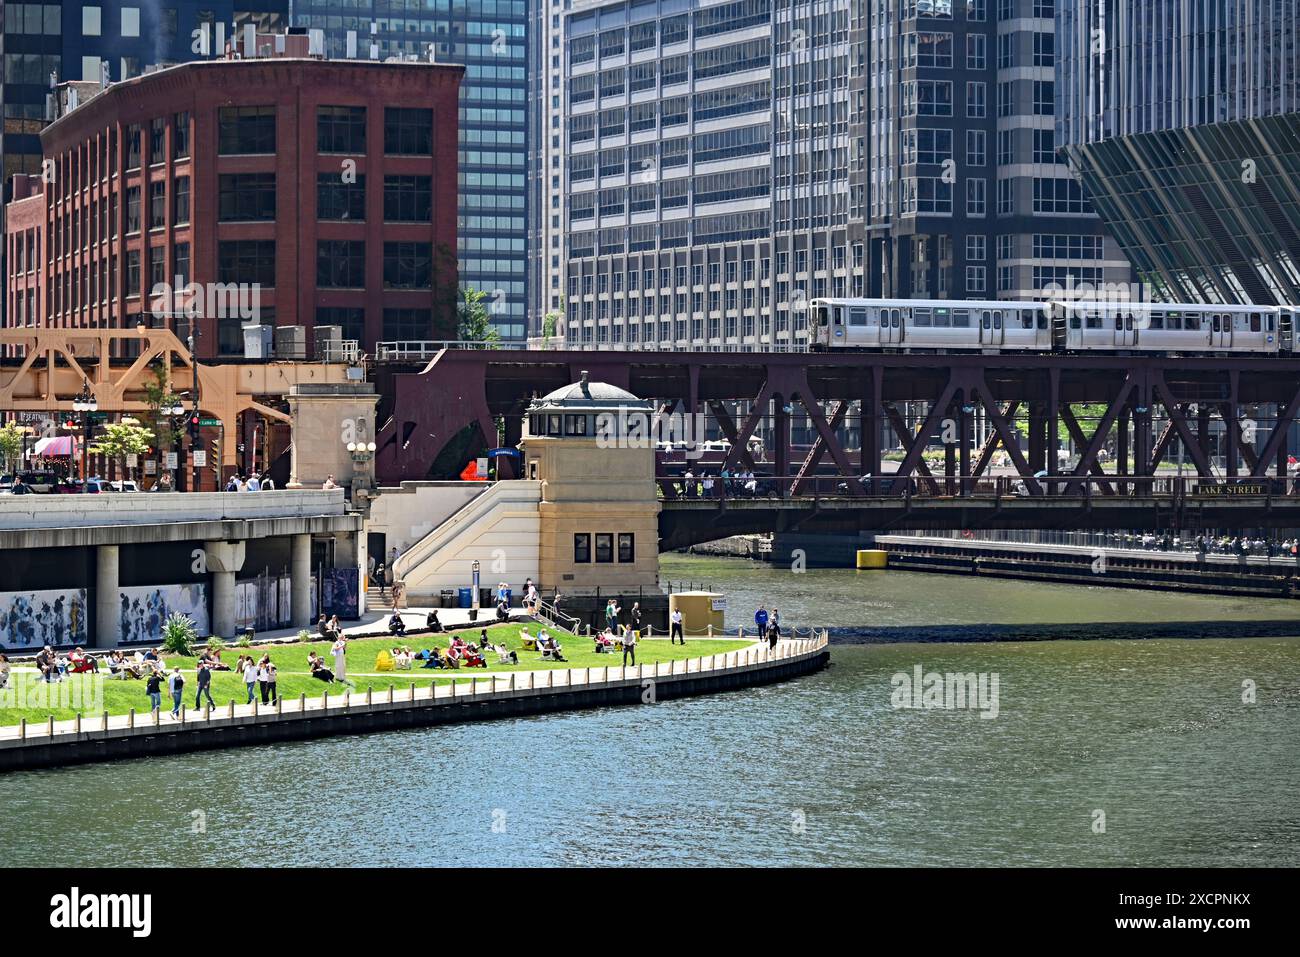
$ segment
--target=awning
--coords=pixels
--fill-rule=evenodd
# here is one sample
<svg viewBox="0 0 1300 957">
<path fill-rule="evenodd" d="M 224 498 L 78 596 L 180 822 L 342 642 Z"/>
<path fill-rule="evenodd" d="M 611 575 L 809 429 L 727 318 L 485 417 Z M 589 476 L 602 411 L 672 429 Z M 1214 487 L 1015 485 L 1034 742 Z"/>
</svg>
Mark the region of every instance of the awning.
<svg viewBox="0 0 1300 957">
<path fill-rule="evenodd" d="M 32 450 L 33 457 L 57 457 L 76 456 L 76 441 L 74 436 L 58 436 L 39 439 Z"/>
</svg>

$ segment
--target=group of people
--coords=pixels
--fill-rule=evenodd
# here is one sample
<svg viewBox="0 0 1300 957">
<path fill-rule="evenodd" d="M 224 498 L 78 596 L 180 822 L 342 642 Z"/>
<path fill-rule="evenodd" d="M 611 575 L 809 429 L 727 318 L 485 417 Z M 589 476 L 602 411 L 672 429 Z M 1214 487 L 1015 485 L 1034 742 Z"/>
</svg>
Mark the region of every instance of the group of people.
<svg viewBox="0 0 1300 957">
<path fill-rule="evenodd" d="M 770 648 L 775 648 L 780 636 L 780 613 L 778 608 L 774 606 L 770 614 L 764 605 L 760 605 L 755 614 L 754 619 L 760 638 L 768 640 Z"/>
<path fill-rule="evenodd" d="M 246 479 L 238 474 L 232 475 L 225 487 L 226 492 L 254 492 L 264 490 L 275 490 L 274 481 L 268 476 L 264 477 L 253 471 Z"/>
<path fill-rule="evenodd" d="M 755 496 L 758 492 L 759 482 L 754 472 L 749 469 L 732 470 L 724 467 L 716 477 L 703 469 L 698 477 L 694 471 L 688 468 L 683 477 L 682 492 L 688 498 L 712 498 L 728 496 Z"/>
<path fill-rule="evenodd" d="M 64 680 L 69 674 L 90 673 L 98 673 L 99 663 L 95 657 L 86 653 L 83 648 L 77 647 L 68 655 L 56 654 L 50 645 L 45 645 L 37 655 L 35 661 L 43 681 L 52 683 Z"/>
<path fill-rule="evenodd" d="M 241 654 L 234 670 L 242 675 L 248 694 L 246 704 L 253 703 L 260 686 L 262 704 L 267 705 L 273 703 L 278 699 L 277 688 L 277 670 L 267 653 L 259 659 L 252 655 L 245 656 Z M 201 672 L 205 670 L 200 662 Z"/>
<path fill-rule="evenodd" d="M 566 661 L 562 653 L 562 648 L 558 640 L 545 629 L 541 628 L 535 638 L 525 629 L 521 629 L 520 636 L 525 648 L 532 644 L 541 654 L 542 660 L 559 661 Z"/>
</svg>

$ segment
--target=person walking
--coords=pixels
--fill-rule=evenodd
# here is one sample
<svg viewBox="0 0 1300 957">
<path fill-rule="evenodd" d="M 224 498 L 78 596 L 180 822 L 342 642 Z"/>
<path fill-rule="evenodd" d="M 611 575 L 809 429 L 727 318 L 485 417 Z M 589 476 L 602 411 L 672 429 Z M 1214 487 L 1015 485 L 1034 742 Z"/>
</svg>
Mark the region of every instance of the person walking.
<svg viewBox="0 0 1300 957">
<path fill-rule="evenodd" d="M 779 609 L 774 606 L 770 618 L 770 625 L 777 633 L 779 638 L 780 628 L 780 616 Z"/>
<path fill-rule="evenodd" d="M 274 704 L 278 699 L 278 671 L 276 667 L 268 658 L 266 667 L 267 675 L 267 689 L 269 693 L 269 703 Z"/>
<path fill-rule="evenodd" d="M 332 652 L 335 665 L 333 670 L 336 680 L 341 682 L 346 681 L 346 639 L 340 634 L 332 646 Z"/>
<path fill-rule="evenodd" d="M 622 637 L 623 667 L 626 668 L 630 655 L 632 665 L 636 666 L 635 648 L 637 639 L 636 634 L 630 626 L 624 626 Z"/>
<path fill-rule="evenodd" d="M 245 491 L 252 492 L 260 491 L 261 487 L 258 474 L 254 472 L 250 475 L 245 487 Z"/>
<path fill-rule="evenodd" d="M 380 562 L 375 571 L 375 580 L 380 590 L 380 598 L 386 598 L 386 568 L 384 564 Z"/>
<path fill-rule="evenodd" d="M 161 704 L 161 693 L 162 675 L 156 671 L 151 671 L 148 677 L 146 685 L 146 693 L 149 699 L 151 713 L 156 713 L 160 710 Z"/>
<path fill-rule="evenodd" d="M 243 672 L 243 679 L 247 689 L 247 697 L 246 704 L 251 704 L 254 702 L 258 676 L 258 667 L 256 662 L 250 655 L 245 661 Z"/>
<path fill-rule="evenodd" d="M 269 655 L 264 655 L 258 664 L 258 679 L 261 695 L 261 700 L 263 705 L 269 705 L 271 702 L 270 687 L 270 660 Z"/>
<path fill-rule="evenodd" d="M 206 696 L 209 708 L 216 709 L 210 690 L 212 674 L 206 662 L 200 661 L 197 668 L 196 679 L 196 697 L 195 710 L 200 709 L 202 697 Z"/>
<path fill-rule="evenodd" d="M 171 718 L 179 719 L 183 696 L 185 680 L 178 665 L 169 679 L 168 684 L 174 706 L 171 711 Z"/>
<path fill-rule="evenodd" d="M 670 641 L 670 645 L 675 643 L 676 639 L 680 639 L 683 646 L 685 644 L 684 633 L 684 619 L 680 609 L 674 609 L 671 615 Z"/>
<path fill-rule="evenodd" d="M 767 634 L 767 628 L 769 620 L 769 615 L 765 607 L 761 605 L 754 615 L 754 619 L 760 639 Z"/>
<path fill-rule="evenodd" d="M 630 614 L 630 627 L 634 630 L 639 632 L 641 628 L 642 614 L 640 609 L 639 602 L 634 602 Z"/>
<path fill-rule="evenodd" d="M 769 644 L 769 649 L 774 651 L 779 638 L 779 634 L 775 624 L 769 623 L 767 631 L 767 637 Z"/>
</svg>

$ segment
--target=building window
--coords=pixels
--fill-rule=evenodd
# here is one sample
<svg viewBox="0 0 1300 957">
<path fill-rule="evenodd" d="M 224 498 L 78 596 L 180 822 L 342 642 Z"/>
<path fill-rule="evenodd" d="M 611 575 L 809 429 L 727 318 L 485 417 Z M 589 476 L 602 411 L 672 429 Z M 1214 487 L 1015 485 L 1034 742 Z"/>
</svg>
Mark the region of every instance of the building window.
<svg viewBox="0 0 1300 957">
<path fill-rule="evenodd" d="M 384 176 L 384 221 L 389 222 L 416 222 L 427 223 L 432 221 L 432 177 L 415 175 Z"/>
<path fill-rule="evenodd" d="M 967 83 L 967 118 L 985 118 L 987 114 L 987 84 L 981 81 Z"/>
<path fill-rule="evenodd" d="M 218 218 L 221 222 L 239 221 L 269 221 L 275 219 L 276 197 L 276 177 L 274 172 L 266 173 L 226 174 L 219 175 Z"/>
<path fill-rule="evenodd" d="M 87 6 L 82 8 L 82 36 L 101 36 L 102 25 L 101 12 L 101 6 Z M 96 56 L 96 75 L 98 72 L 98 60 Z M 92 77 L 85 77 L 86 80 Z"/>
<path fill-rule="evenodd" d="M 127 234 L 140 232 L 141 216 L 141 188 L 137 186 L 132 186 L 127 188 L 126 215 L 126 230 Z"/>
<path fill-rule="evenodd" d="M 967 68 L 973 70 L 983 70 L 987 68 L 987 37 L 984 33 L 967 33 L 966 42 L 966 54 Z"/>
<path fill-rule="evenodd" d="M 574 564 L 586 564 L 591 562 L 591 534 L 583 533 L 574 534 Z"/>
<path fill-rule="evenodd" d="M 139 125 L 131 125 L 127 132 L 127 170 L 139 169 L 141 160 L 141 129 Z"/>
<path fill-rule="evenodd" d="M 342 339 L 363 342 L 364 336 L 364 324 L 365 312 L 363 307 L 318 307 L 316 311 L 316 326 L 340 326 Z"/>
<path fill-rule="evenodd" d="M 258 284 L 269 289 L 275 285 L 276 244 L 274 240 L 237 240 L 218 242 L 218 281 L 226 283 Z"/>
<path fill-rule="evenodd" d="M 366 148 L 366 107 L 344 106 L 320 106 L 317 111 L 318 153 L 345 153 L 364 155 Z"/>
<path fill-rule="evenodd" d="M 317 286 L 321 288 L 348 288 L 363 289 L 365 285 L 365 245 L 364 241 L 340 240 L 320 240 L 317 244 Z"/>
<path fill-rule="evenodd" d="M 221 107 L 219 115 L 218 153 L 222 155 L 273 154 L 276 148 L 276 133 L 275 126 L 276 114 L 274 106 Z"/>
<path fill-rule="evenodd" d="M 619 533 L 618 538 L 618 563 L 631 563 L 635 561 L 634 533 Z"/>
<path fill-rule="evenodd" d="M 355 182 L 345 182 L 338 173 L 332 172 L 317 173 L 317 219 L 322 220 L 362 222 L 365 218 L 365 174 L 357 174 Z"/>
<path fill-rule="evenodd" d="M 968 166 L 983 167 L 986 163 L 986 131 L 979 129 L 968 129 L 966 137 L 966 162 Z"/>
<path fill-rule="evenodd" d="M 1033 111 L 1035 115 L 1050 116 L 1054 115 L 1054 81 L 1034 81 L 1033 88 Z"/>
<path fill-rule="evenodd" d="M 984 216 L 986 212 L 986 180 L 982 178 L 966 178 L 966 211 L 969 216 Z"/>
<path fill-rule="evenodd" d="M 384 288 L 403 289 L 432 289 L 432 244 L 416 242 L 385 242 L 384 247 Z"/>
<path fill-rule="evenodd" d="M 166 157 L 165 145 L 166 139 L 165 135 L 166 123 L 165 118 L 156 118 L 150 124 L 150 165 L 163 163 Z"/>
<path fill-rule="evenodd" d="M 382 336 L 384 340 L 395 341 L 416 341 L 429 340 L 432 336 L 432 311 L 428 309 L 414 308 L 386 308 L 383 312 Z"/>
<path fill-rule="evenodd" d="M 384 125 L 385 151 L 386 155 L 432 155 L 432 109 L 408 108 L 386 107 Z"/>
<path fill-rule="evenodd" d="M 174 243 L 173 248 L 173 272 L 175 279 L 175 286 L 179 289 L 190 282 L 190 243 Z"/>
<path fill-rule="evenodd" d="M 173 123 L 173 155 L 175 159 L 187 158 L 190 154 L 189 146 L 190 140 L 190 114 L 185 112 L 174 114 Z"/>
<path fill-rule="evenodd" d="M 610 533 L 597 533 L 595 536 L 595 559 L 596 563 L 613 563 L 614 559 L 613 544 L 613 535 Z"/>
<path fill-rule="evenodd" d="M 123 37 L 140 37 L 140 9 L 137 7 L 123 7 L 121 11 L 121 26 L 120 35 Z"/>
<path fill-rule="evenodd" d="M 163 228 L 166 224 L 166 181 L 155 181 L 150 183 L 150 229 Z"/>
<path fill-rule="evenodd" d="M 190 193 L 189 188 L 190 182 L 189 177 L 177 177 L 174 182 L 173 203 L 173 221 L 175 225 L 187 224 L 190 220 Z"/>
<path fill-rule="evenodd" d="M 126 255 L 125 280 L 125 294 L 127 298 L 140 297 L 141 263 L 141 255 L 139 250 L 128 250 Z"/>
</svg>

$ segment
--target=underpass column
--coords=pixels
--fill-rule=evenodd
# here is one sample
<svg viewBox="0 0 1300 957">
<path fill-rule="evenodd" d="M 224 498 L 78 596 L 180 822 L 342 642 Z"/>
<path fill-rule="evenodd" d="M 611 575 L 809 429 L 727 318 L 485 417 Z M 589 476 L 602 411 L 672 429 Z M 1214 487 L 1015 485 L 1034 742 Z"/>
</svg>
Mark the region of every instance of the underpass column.
<svg viewBox="0 0 1300 957">
<path fill-rule="evenodd" d="M 305 533 L 292 536 L 291 544 L 291 626 L 296 627 L 307 627 L 310 623 L 311 599 L 311 570 L 310 566 L 311 546 L 311 535 Z"/>
<path fill-rule="evenodd" d="M 243 566 L 245 555 L 245 543 L 241 541 L 236 542 L 220 541 L 204 543 L 204 550 L 208 571 L 213 575 L 211 630 L 213 635 L 224 638 L 233 638 L 236 626 L 236 574 Z"/>
<path fill-rule="evenodd" d="M 118 545 L 100 545 L 96 551 L 96 590 L 94 647 L 109 648 L 116 646 L 120 639 L 119 595 L 119 572 L 120 554 Z"/>
</svg>

